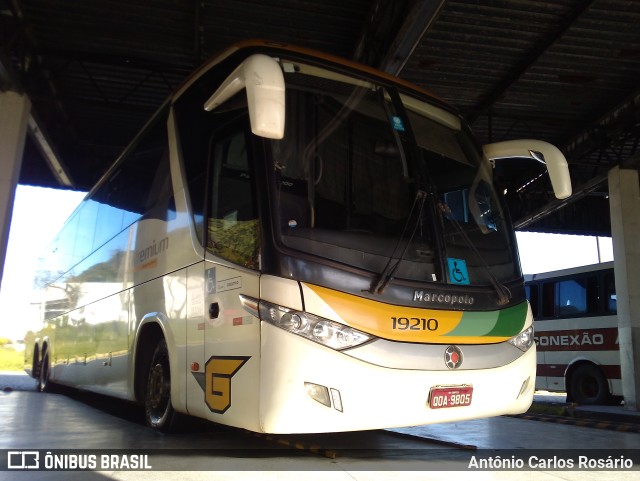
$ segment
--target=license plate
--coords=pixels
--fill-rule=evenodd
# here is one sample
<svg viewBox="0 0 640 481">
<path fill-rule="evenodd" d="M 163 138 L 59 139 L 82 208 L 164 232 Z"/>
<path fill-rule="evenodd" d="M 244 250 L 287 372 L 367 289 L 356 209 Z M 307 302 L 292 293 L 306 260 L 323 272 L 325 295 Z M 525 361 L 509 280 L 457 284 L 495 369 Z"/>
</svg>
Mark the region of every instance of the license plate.
<svg viewBox="0 0 640 481">
<path fill-rule="evenodd" d="M 453 387 L 438 387 L 430 389 L 429 404 L 430 408 L 435 409 L 456 407 L 469 406 L 471 403 L 473 390 L 473 386 L 457 386 Z"/>
</svg>

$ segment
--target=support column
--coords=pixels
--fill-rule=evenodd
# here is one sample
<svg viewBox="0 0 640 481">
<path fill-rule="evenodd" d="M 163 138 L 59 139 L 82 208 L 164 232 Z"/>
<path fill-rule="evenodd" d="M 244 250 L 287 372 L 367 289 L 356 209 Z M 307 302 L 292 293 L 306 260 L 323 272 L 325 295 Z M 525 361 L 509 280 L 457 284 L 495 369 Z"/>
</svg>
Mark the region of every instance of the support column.
<svg viewBox="0 0 640 481">
<path fill-rule="evenodd" d="M 6 253 L 16 188 L 21 167 L 28 120 L 31 104 L 27 96 L 10 91 L 0 92 L 0 285 L 1 285 Z"/>
<path fill-rule="evenodd" d="M 615 167 L 609 173 L 608 179 L 611 225 L 613 241 L 615 277 L 616 288 L 619 340 L 623 393 L 625 400 L 625 408 L 636 411 L 640 410 L 640 180 L 637 170 Z"/>
</svg>

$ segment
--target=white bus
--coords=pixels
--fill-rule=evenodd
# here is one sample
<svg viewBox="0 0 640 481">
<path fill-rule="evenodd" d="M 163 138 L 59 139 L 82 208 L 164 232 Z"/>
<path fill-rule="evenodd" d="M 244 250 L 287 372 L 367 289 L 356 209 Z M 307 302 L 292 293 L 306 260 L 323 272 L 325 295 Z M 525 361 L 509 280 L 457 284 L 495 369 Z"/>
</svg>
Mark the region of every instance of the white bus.
<svg viewBox="0 0 640 481">
<path fill-rule="evenodd" d="M 535 320 L 535 338 L 538 358 L 536 388 L 550 391 L 567 392 L 567 400 L 583 404 L 602 404 L 622 396 L 616 296 L 613 262 L 598 264 L 526 276 L 526 289 Z"/>
<path fill-rule="evenodd" d="M 557 197 L 572 192 L 565 158 L 555 147 L 541 141 L 525 140 L 478 146 L 462 118 L 440 100 L 403 81 L 355 63 L 294 47 L 254 41 L 232 46 L 200 69 L 163 105 L 68 220 L 45 257 L 51 268 L 40 300 L 43 329 L 31 334 L 25 366 L 45 392 L 54 382 L 143 403 L 150 427 L 169 431 L 176 411 L 257 432 L 288 433 L 360 430 L 468 419 L 526 411 L 532 401 L 536 358 L 532 327 L 514 236 L 501 196 L 493 187 L 491 160 L 522 157 L 545 160 Z"/>
</svg>

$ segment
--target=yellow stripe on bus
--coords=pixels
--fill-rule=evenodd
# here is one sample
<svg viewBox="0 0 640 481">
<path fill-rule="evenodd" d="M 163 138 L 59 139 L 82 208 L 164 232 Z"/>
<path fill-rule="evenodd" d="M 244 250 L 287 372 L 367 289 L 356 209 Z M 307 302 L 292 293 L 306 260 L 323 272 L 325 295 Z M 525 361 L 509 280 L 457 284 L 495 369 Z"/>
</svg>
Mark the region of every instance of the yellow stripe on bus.
<svg viewBox="0 0 640 481">
<path fill-rule="evenodd" d="M 342 322 L 354 328 L 381 338 L 397 341 L 419 343 L 459 344 L 496 343 L 506 341 L 509 337 L 495 336 L 465 335 L 447 336 L 459 325 L 465 311 L 438 310 L 394 305 L 369 299 L 315 285 L 305 284 L 341 318 Z"/>
<path fill-rule="evenodd" d="M 435 310 L 392 305 L 364 298 L 318 286 L 306 284 L 313 291 L 339 315 L 343 322 L 357 329 L 383 338 L 411 342 L 434 342 L 443 335 L 453 330 L 458 324 L 462 318 L 462 312 Z M 428 324 L 429 320 L 433 319 L 437 320 L 437 327 L 432 325 L 425 329 L 411 329 L 411 319 L 421 320 L 418 327 L 422 328 L 422 318 Z M 404 319 L 408 320 L 409 325 L 404 329 Z"/>
</svg>

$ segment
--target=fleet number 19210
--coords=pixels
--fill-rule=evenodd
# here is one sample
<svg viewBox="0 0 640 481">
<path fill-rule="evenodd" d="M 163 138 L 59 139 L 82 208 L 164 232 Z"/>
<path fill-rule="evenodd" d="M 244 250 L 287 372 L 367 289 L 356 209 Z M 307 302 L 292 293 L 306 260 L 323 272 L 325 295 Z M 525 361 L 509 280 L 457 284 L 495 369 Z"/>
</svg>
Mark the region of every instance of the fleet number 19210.
<svg viewBox="0 0 640 481">
<path fill-rule="evenodd" d="M 392 329 L 397 330 L 409 330 L 432 331 L 437 331 L 439 323 L 437 319 L 431 318 L 427 319 L 423 318 L 392 317 Z"/>
</svg>

